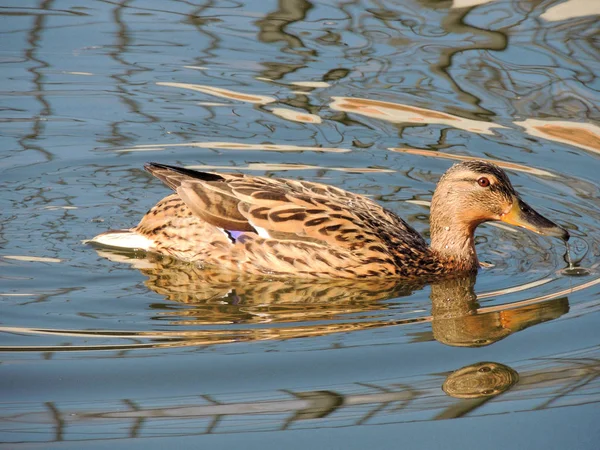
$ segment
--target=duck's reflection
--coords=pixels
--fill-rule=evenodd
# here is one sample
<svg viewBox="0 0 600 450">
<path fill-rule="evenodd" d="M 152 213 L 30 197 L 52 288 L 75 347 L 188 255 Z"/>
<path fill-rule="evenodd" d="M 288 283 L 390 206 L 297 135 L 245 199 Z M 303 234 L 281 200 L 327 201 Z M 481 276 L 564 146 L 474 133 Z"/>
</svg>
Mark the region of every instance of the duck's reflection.
<svg viewBox="0 0 600 450">
<path fill-rule="evenodd" d="M 514 411 L 514 402 L 523 402 L 523 410 L 548 408 L 553 402 L 563 398 L 571 405 L 590 401 L 579 390 L 593 388 L 599 377 L 599 348 L 595 347 L 578 354 L 532 361 L 529 366 L 519 366 L 520 375 L 512 368 L 496 362 L 478 362 L 449 373 L 424 374 L 418 377 L 328 385 L 326 389 L 281 389 L 249 395 L 223 395 L 203 394 L 179 398 L 152 398 L 99 401 L 82 407 L 81 402 L 51 402 L 17 413 L 0 405 L 0 420 L 23 423 L 45 429 L 61 440 L 81 439 L 83 429 L 87 439 L 106 439 L 107 424 L 118 425 L 118 437 L 170 436 L 172 429 L 147 426 L 165 420 L 174 421 L 177 434 L 184 426 L 192 434 L 220 434 L 246 431 L 251 423 L 252 430 L 279 431 L 301 427 L 328 428 L 383 423 L 408 423 L 476 415 L 481 407 L 501 394 L 509 396 L 510 402 L 495 402 L 494 411 Z M 100 255 L 132 264 L 148 277 L 146 283 L 149 288 L 174 302 L 186 303 L 186 311 L 173 311 L 174 316 L 186 314 L 195 323 L 303 322 L 300 325 L 261 327 L 244 336 L 249 340 L 319 336 L 345 331 L 431 321 L 435 339 L 450 345 L 475 346 L 488 344 L 529 326 L 558 317 L 568 311 L 568 301 L 564 297 L 541 302 L 533 301 L 524 306 L 508 305 L 504 308 L 480 308 L 473 290 L 475 276 L 444 280 L 431 284 L 432 316 L 394 321 L 374 320 L 322 323 L 308 323 L 316 318 L 365 311 L 375 312 L 386 308 L 386 299 L 410 294 L 414 290 L 423 288 L 422 284 L 399 284 L 390 280 L 365 281 L 257 279 L 241 275 L 197 268 L 180 262 L 148 255 L 135 257 L 102 251 Z M 213 329 L 204 332 L 193 332 L 186 339 L 187 345 L 213 344 L 232 341 L 231 336 L 215 334 Z"/>
<path fill-rule="evenodd" d="M 98 249 L 100 255 L 116 261 L 127 262 L 137 268 L 148 278 L 145 284 L 153 291 L 172 301 L 186 304 L 186 308 L 173 308 L 157 305 L 161 318 L 173 317 L 181 324 L 241 324 L 268 323 L 274 325 L 267 330 L 263 328 L 244 330 L 243 340 L 284 339 L 326 335 L 343 332 L 421 322 L 431 322 L 433 337 L 441 343 L 452 346 L 477 347 L 488 345 L 530 326 L 559 317 L 569 310 L 568 297 L 561 297 L 539 302 L 530 302 L 522 307 L 510 303 L 504 308 L 481 308 L 474 291 L 475 275 L 439 280 L 431 283 L 431 315 L 397 320 L 378 320 L 376 314 L 398 305 L 384 301 L 409 295 L 425 286 L 425 281 L 400 281 L 391 279 L 353 280 L 324 280 L 258 277 L 200 267 L 149 254 L 136 258 L 129 254 Z M 367 320 L 342 321 L 343 315 L 372 313 Z M 202 336 L 200 332 L 189 336 L 191 340 L 219 342 L 218 336 Z M 294 326 L 277 327 L 277 323 L 299 323 Z M 231 342 L 231 335 L 223 334 L 224 342 Z"/>
<path fill-rule="evenodd" d="M 507 305 L 507 309 L 486 312 L 481 308 L 474 292 L 475 276 L 458 278 L 431 285 L 432 317 L 432 329 L 434 337 L 437 341 L 451 346 L 472 347 L 479 347 L 489 345 L 527 327 L 560 317 L 570 309 L 567 297 L 559 297 L 548 301 L 531 304 L 511 309 L 511 305 Z"/>
</svg>

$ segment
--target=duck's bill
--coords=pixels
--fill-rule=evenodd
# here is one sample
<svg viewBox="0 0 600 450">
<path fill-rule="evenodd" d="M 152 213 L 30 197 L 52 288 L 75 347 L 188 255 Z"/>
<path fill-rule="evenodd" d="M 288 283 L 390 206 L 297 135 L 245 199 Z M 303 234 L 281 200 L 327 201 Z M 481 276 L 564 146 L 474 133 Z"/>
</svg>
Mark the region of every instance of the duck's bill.
<svg viewBox="0 0 600 450">
<path fill-rule="evenodd" d="M 542 216 L 538 213 L 526 203 L 519 198 L 515 198 L 513 205 L 509 212 L 501 216 L 500 220 L 504 222 L 530 230 L 542 235 L 557 237 L 567 241 L 570 236 L 568 231 Z"/>
</svg>

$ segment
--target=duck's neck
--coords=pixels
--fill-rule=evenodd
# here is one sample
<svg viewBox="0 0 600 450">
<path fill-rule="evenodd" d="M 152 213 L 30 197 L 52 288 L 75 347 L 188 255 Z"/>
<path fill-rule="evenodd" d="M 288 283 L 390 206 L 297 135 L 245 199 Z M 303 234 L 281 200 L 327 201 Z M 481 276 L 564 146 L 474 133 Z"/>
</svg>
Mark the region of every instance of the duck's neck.
<svg viewBox="0 0 600 450">
<path fill-rule="evenodd" d="M 470 271 L 476 271 L 479 265 L 474 243 L 474 232 L 475 226 L 460 220 L 460 216 L 453 209 L 451 205 L 442 205 L 437 202 L 435 195 L 432 202 L 431 217 L 431 228 L 430 232 L 431 240 L 431 249 L 441 261 L 445 267 L 451 270 Z"/>
</svg>

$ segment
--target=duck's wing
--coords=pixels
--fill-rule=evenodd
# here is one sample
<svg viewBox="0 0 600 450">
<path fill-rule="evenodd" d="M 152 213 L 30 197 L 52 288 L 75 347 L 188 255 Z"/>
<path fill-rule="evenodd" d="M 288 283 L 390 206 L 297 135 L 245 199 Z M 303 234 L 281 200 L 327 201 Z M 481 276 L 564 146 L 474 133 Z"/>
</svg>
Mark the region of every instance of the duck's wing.
<svg viewBox="0 0 600 450">
<path fill-rule="evenodd" d="M 254 231 L 245 217 L 241 215 L 238 209 L 239 200 L 235 197 L 225 177 L 217 174 L 196 171 L 179 167 L 155 163 L 147 163 L 145 169 L 158 178 L 177 193 L 187 206 L 193 213 L 207 222 L 224 230 L 247 231 Z M 235 178 L 235 173 L 230 175 Z"/>
<path fill-rule="evenodd" d="M 240 174 L 222 174 L 206 173 L 162 164 L 150 163 L 145 166 L 147 170 L 175 190 L 190 210 L 208 223 L 231 232 L 256 232 L 260 237 L 288 240 L 310 241 L 353 250 L 384 243 L 381 236 L 388 234 L 405 235 L 411 240 L 416 239 L 421 244 L 425 241 L 401 219 L 366 197 L 348 192 L 335 187 L 317 183 L 251 176 Z"/>
</svg>

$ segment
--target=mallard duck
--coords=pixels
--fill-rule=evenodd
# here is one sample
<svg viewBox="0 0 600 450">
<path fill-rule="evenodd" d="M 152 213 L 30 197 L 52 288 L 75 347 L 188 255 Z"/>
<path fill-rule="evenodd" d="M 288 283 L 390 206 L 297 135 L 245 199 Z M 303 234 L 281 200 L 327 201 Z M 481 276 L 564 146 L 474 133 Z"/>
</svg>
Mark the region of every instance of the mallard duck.
<svg viewBox="0 0 600 450">
<path fill-rule="evenodd" d="M 431 245 L 400 217 L 366 197 L 331 186 L 312 182 L 229 173 L 210 173 L 150 162 L 144 167 L 176 192 L 163 199 L 150 210 L 135 228 L 107 232 L 93 238 L 91 242 L 115 247 L 132 248 L 168 255 L 185 261 L 254 274 L 341 278 L 391 277 L 410 278 L 476 271 L 479 266 L 474 243 L 474 230 L 482 222 L 499 220 L 528 229 L 540 234 L 568 239 L 569 232 L 539 214 L 521 200 L 504 171 L 495 165 L 484 161 L 469 161 L 455 164 L 439 180 L 432 199 L 430 220 Z"/>
</svg>

